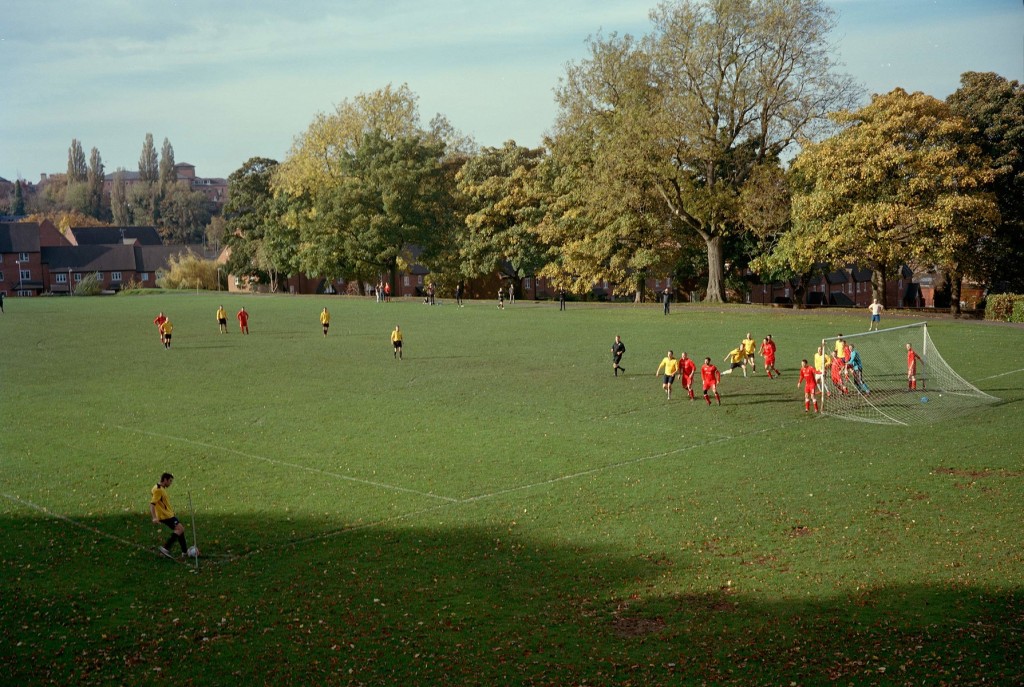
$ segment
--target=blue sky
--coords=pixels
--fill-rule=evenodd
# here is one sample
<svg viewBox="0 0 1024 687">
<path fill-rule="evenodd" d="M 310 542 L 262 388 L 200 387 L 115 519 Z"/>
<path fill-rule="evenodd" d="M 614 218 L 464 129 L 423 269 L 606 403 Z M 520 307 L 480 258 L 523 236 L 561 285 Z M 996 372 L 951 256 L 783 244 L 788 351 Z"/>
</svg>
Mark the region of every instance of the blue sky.
<svg viewBox="0 0 1024 687">
<path fill-rule="evenodd" d="M 0 177 L 38 181 L 40 173 L 64 171 L 71 138 L 78 138 L 87 152 L 97 146 L 107 169 L 135 169 L 146 132 L 152 132 L 158 148 L 165 137 L 172 143 L 177 161 L 194 163 L 200 176 L 227 176 L 253 155 L 284 159 L 294 137 L 307 127 L 317 112 L 330 111 L 342 100 L 386 85 L 407 83 L 418 96 L 424 122 L 439 112 L 482 145 L 497 146 L 509 138 L 528 146 L 538 145 L 556 116 L 553 92 L 568 63 L 586 57 L 585 39 L 598 31 L 640 35 L 649 32 L 648 13 L 655 0 L 295 0 L 212 1 L 208 0 L 27 0 L 7 3 L 0 18 L 0 64 L 4 65 L 0 106 Z M 899 86 L 943 98 L 957 88 L 962 71 L 994 71 L 1012 79 L 1024 80 L 1024 4 L 1019 0 L 828 0 L 840 15 L 832 40 L 845 69 L 874 94 Z"/>
</svg>

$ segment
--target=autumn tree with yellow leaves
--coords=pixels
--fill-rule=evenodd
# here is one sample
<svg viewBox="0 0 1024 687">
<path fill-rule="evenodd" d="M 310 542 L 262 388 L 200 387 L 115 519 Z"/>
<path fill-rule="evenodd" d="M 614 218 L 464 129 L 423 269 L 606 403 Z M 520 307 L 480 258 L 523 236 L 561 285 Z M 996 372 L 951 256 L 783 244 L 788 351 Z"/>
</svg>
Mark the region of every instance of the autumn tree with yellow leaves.
<svg viewBox="0 0 1024 687">
<path fill-rule="evenodd" d="M 870 104 L 856 111 L 842 111 L 833 116 L 843 132 L 819 143 L 808 145 L 792 164 L 794 187 L 792 229 L 781 238 L 775 248 L 775 258 L 797 267 L 817 262 L 836 267 L 851 263 L 873 270 L 873 295 L 884 303 L 887 281 L 897 268 L 907 263 L 948 268 L 956 262 L 962 250 L 990 231 L 1000 218 L 993 196 L 985 190 L 993 175 L 988 160 L 972 141 L 973 129 L 965 119 L 955 116 L 947 104 L 928 95 L 896 89 L 887 94 L 875 96 Z"/>
</svg>

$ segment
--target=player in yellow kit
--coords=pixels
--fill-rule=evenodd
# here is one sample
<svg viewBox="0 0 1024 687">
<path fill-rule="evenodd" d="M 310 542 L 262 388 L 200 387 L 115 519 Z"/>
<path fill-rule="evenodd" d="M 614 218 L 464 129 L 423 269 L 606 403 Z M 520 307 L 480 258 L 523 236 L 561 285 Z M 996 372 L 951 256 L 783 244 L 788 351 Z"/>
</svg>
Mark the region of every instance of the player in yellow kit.
<svg viewBox="0 0 1024 687">
<path fill-rule="evenodd" d="M 170 320 L 166 319 L 160 326 L 160 330 L 165 348 L 166 349 L 170 349 L 172 336 L 173 326 Z"/>
<path fill-rule="evenodd" d="M 173 558 L 170 550 L 176 541 L 180 546 L 182 556 L 187 555 L 188 549 L 184 532 L 184 527 L 175 515 L 170 503 L 167 491 L 173 483 L 174 477 L 169 473 L 163 473 L 158 483 L 151 489 L 150 512 L 153 523 L 160 523 L 165 525 L 173 531 L 163 546 L 159 547 L 159 552 L 169 558 Z"/>
<path fill-rule="evenodd" d="M 330 314 L 325 306 L 320 314 L 320 320 L 322 327 L 324 337 L 327 337 L 330 324 Z"/>
<path fill-rule="evenodd" d="M 671 400 L 672 387 L 678 368 L 678 361 L 674 356 L 673 351 L 669 350 L 666 356 L 660 363 L 656 372 L 657 377 L 664 368 L 663 387 L 667 395 L 668 400 Z"/>
<path fill-rule="evenodd" d="M 394 357 L 398 359 L 402 359 L 403 335 L 398 325 L 394 329 L 391 334 L 391 341 L 393 345 L 394 353 Z"/>
<path fill-rule="evenodd" d="M 756 343 L 749 331 L 741 342 L 741 346 L 744 357 L 744 363 L 751 365 L 752 374 L 756 374 L 756 360 L 755 356 L 756 348 Z"/>
<path fill-rule="evenodd" d="M 216 314 L 216 320 L 217 318 L 220 333 L 224 334 L 228 333 L 226 312 L 222 305 L 217 308 Z"/>
</svg>

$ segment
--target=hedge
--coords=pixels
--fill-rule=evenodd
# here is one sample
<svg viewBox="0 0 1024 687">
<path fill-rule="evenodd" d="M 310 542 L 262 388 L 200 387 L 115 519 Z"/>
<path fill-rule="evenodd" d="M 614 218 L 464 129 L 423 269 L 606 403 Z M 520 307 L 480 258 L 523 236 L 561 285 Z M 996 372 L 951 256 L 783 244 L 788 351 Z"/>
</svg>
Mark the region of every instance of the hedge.
<svg viewBox="0 0 1024 687">
<path fill-rule="evenodd" d="M 996 294 L 987 296 L 985 318 L 989 320 L 1012 322 L 1024 322 L 1024 294 Z"/>
</svg>

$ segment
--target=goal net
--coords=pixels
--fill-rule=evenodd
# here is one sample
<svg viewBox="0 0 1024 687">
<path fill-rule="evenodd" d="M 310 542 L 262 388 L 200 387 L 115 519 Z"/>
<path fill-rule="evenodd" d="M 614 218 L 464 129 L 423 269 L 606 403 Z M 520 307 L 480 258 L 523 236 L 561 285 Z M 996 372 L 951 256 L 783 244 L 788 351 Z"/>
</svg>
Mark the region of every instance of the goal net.
<svg viewBox="0 0 1024 687">
<path fill-rule="evenodd" d="M 870 332 L 822 339 L 822 351 L 832 359 L 821 373 L 822 412 L 839 418 L 873 423 L 906 425 L 932 423 L 954 417 L 974 408 L 997 402 L 998 398 L 983 392 L 957 374 L 945 361 L 929 336 L 927 323 L 918 323 Z M 849 347 L 849 361 L 842 360 L 844 350 Z"/>
</svg>

